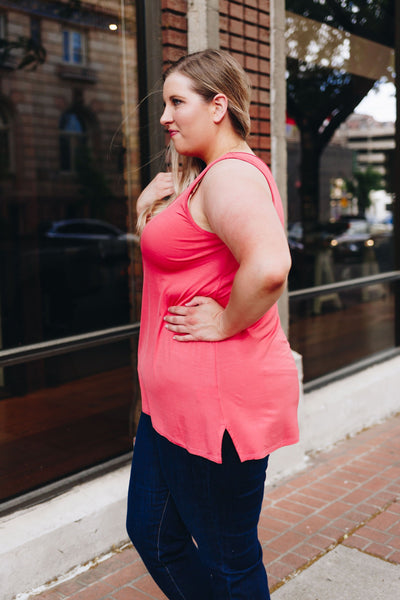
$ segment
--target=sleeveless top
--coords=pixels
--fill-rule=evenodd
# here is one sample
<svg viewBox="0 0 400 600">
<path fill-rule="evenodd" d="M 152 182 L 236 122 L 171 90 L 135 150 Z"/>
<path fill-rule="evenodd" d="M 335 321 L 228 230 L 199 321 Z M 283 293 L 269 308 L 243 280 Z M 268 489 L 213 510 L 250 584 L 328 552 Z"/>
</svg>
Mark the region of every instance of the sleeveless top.
<svg viewBox="0 0 400 600">
<path fill-rule="evenodd" d="M 170 306 L 183 305 L 197 295 L 211 297 L 223 306 L 227 306 L 234 277 L 239 265 L 230 251 L 217 235 L 203 229 L 193 220 L 187 205 L 192 192 L 213 164 L 224 159 L 243 160 L 257 167 L 266 177 L 279 218 L 283 224 L 283 211 L 278 191 L 270 171 L 263 161 L 254 155 L 241 152 L 226 154 L 208 165 L 190 186 L 166 208 L 147 223 L 142 233 L 141 244 L 144 272 L 138 370 L 142 396 L 142 410 L 151 417 L 153 426 L 158 433 L 195 455 L 220 463 L 222 440 L 225 429 L 229 432 L 241 461 L 262 458 L 278 448 L 298 441 L 297 411 L 299 390 L 297 369 L 287 340 L 281 327 L 276 303 L 257 323 L 230 338 L 216 342 L 177 342 L 165 327 L 164 317 Z"/>
</svg>

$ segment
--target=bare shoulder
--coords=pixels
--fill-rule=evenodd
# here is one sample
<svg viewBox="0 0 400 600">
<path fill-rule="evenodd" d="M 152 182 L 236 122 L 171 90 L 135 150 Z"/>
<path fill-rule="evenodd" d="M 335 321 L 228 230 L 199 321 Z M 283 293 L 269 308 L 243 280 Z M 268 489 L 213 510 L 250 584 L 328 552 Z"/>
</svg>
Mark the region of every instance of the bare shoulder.
<svg viewBox="0 0 400 600">
<path fill-rule="evenodd" d="M 236 258 L 240 261 L 251 249 L 258 248 L 257 252 L 265 253 L 274 241 L 279 239 L 279 248 L 283 247 L 286 242 L 284 231 L 274 204 L 271 191 L 266 177 L 257 166 L 244 160 L 233 159 L 229 158 L 215 163 L 205 175 L 202 183 L 199 187 L 202 214 L 208 230 L 214 232 L 231 250 Z"/>
<path fill-rule="evenodd" d="M 271 195 L 269 186 L 265 176 L 256 166 L 246 161 L 232 158 L 223 160 L 216 163 L 212 166 L 206 174 L 203 181 L 205 194 L 213 196 L 218 195 L 226 195 L 227 194 L 236 196 L 245 192 L 254 194 L 261 193 L 265 199 L 265 194 L 270 197 Z"/>
</svg>

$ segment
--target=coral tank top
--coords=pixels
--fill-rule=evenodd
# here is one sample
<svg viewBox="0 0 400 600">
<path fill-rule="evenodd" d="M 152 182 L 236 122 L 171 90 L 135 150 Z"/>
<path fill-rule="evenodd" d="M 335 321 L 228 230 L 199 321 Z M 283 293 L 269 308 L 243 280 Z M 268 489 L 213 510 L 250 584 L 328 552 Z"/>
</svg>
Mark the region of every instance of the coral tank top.
<svg viewBox="0 0 400 600">
<path fill-rule="evenodd" d="M 278 191 L 269 169 L 258 157 L 245 153 L 229 153 L 209 164 L 189 187 L 166 208 L 151 219 L 144 229 L 141 241 L 144 274 L 138 369 L 142 395 L 142 411 L 151 416 L 152 424 L 158 433 L 192 453 L 220 463 L 222 440 L 225 429 L 229 432 L 241 460 L 260 459 L 280 447 L 298 442 L 297 410 L 299 391 L 297 369 L 287 340 L 281 327 L 276 304 L 257 322 L 243 331 L 225 340 L 216 342 L 177 342 L 163 320 L 169 306 L 183 305 L 197 295 L 211 297 L 223 306 L 227 305 L 238 264 L 231 252 L 216 234 L 204 230 L 193 220 L 188 207 L 188 200 L 195 187 L 213 164 L 224 159 L 243 160 L 257 167 L 266 177 L 278 215 L 283 224 L 283 211 Z"/>
</svg>

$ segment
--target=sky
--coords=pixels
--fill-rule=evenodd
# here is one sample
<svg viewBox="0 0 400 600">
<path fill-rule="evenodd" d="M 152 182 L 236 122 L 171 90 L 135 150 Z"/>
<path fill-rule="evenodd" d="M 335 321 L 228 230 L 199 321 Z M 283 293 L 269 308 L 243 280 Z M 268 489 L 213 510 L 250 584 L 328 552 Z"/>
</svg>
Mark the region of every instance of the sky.
<svg viewBox="0 0 400 600">
<path fill-rule="evenodd" d="M 378 92 L 372 89 L 369 93 L 355 109 L 355 113 L 372 115 L 377 121 L 386 122 L 390 121 L 394 122 L 396 119 L 396 107 L 395 86 L 391 83 L 384 83 L 379 86 Z"/>
</svg>

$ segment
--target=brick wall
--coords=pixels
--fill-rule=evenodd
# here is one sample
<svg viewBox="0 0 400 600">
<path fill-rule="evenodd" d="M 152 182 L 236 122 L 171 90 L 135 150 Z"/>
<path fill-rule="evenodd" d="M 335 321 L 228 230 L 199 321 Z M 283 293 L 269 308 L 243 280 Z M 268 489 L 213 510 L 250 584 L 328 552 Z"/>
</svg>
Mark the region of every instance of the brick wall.
<svg viewBox="0 0 400 600">
<path fill-rule="evenodd" d="M 161 4 L 162 12 L 161 20 L 162 26 L 163 60 L 163 64 L 164 68 L 187 53 L 188 42 L 187 39 L 187 0 L 162 0 Z"/>
<path fill-rule="evenodd" d="M 252 83 L 252 103 L 251 107 L 252 129 L 250 144 L 254 151 L 266 162 L 270 164 L 271 152 L 270 132 L 270 36 L 269 31 L 270 23 L 270 0 L 220 0 L 220 40 L 221 48 L 230 52 L 240 63 L 249 75 Z"/>
<path fill-rule="evenodd" d="M 269 165 L 271 159 L 270 122 L 270 0 L 220 0 L 219 8 L 220 12 L 220 46 L 234 55 L 249 75 L 252 83 L 252 103 L 251 107 L 252 131 L 250 143 L 255 152 Z M 164 67 L 187 53 L 187 0 L 162 0 L 162 24 L 163 58 Z"/>
</svg>

